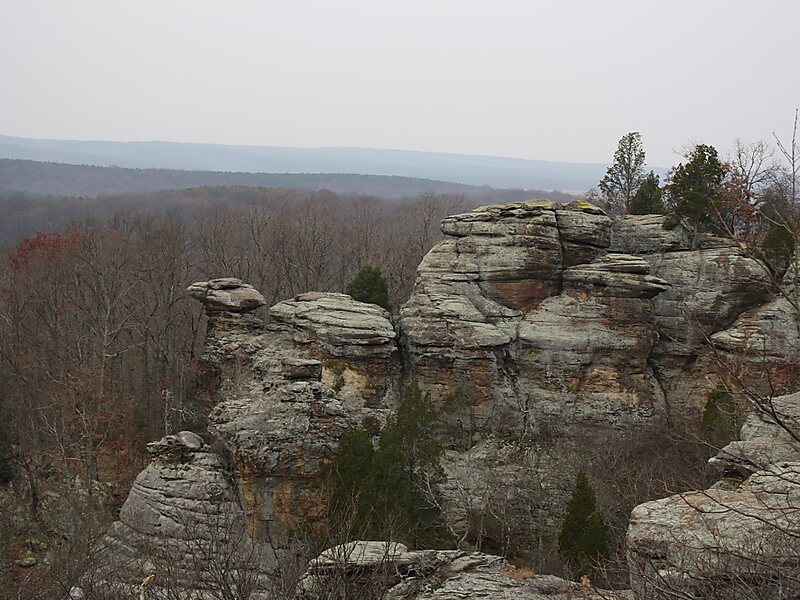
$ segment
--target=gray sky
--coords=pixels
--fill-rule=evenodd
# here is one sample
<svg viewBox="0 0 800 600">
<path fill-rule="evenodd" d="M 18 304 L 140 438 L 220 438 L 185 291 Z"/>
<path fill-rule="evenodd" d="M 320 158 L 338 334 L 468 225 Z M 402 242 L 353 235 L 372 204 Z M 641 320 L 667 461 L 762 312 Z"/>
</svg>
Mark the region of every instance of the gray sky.
<svg viewBox="0 0 800 600">
<path fill-rule="evenodd" d="M 49 138 L 176 141 L 291 146 L 355 146 L 425 150 L 568 161 L 609 162 L 620 135 L 636 129 L 642 133 L 650 164 L 668 166 L 678 161 L 675 151 L 691 141 L 715 144 L 724 153 L 737 136 L 749 141 L 789 133 L 793 112 L 800 103 L 798 73 L 800 2 L 793 0 L 395 0 L 264 0 L 260 1 L 150 0 L 0 0 L 0 134 Z"/>
</svg>

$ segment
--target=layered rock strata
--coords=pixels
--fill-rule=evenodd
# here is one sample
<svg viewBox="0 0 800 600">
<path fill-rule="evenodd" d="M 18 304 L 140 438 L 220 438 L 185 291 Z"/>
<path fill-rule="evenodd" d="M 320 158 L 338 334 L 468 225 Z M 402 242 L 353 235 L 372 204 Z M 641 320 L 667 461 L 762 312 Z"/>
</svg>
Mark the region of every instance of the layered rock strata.
<svg viewBox="0 0 800 600">
<path fill-rule="evenodd" d="M 589 203 L 575 203 L 565 207 L 545 200 L 484 207 L 445 219 L 441 227 L 447 238 L 435 246 L 422 261 L 413 293 L 401 311 L 402 346 L 408 371 L 443 402 L 447 431 L 455 438 L 476 440 L 487 434 L 528 437 L 548 422 L 612 425 L 653 421 L 664 413 L 664 402 L 647 360 L 658 336 L 653 319 L 651 299 L 669 289 L 669 282 L 649 274 L 649 264 L 639 257 L 608 251 L 612 234 L 612 220 Z"/>
<path fill-rule="evenodd" d="M 709 391 L 716 389 L 732 369 L 719 369 L 722 360 L 735 361 L 743 384 L 791 389 L 799 355 L 796 305 L 788 297 L 772 296 L 768 268 L 729 239 L 695 236 L 663 215 L 627 216 L 614 221 L 586 201 L 563 206 L 545 200 L 486 206 L 442 221 L 443 239 L 422 259 L 413 291 L 395 324 L 385 310 L 342 294 L 309 292 L 274 305 L 263 322 L 256 314 L 266 301 L 253 287 L 231 278 L 194 283 L 187 292 L 202 302 L 209 318 L 202 364 L 204 393 L 209 412 L 208 445 L 186 433 L 154 444 L 152 464 L 143 471 L 106 543 L 114 558 L 136 564 L 137 575 L 168 567 L 141 550 L 165 539 L 165 548 L 182 548 L 194 514 L 231 514 L 255 542 L 266 542 L 269 552 L 258 556 L 266 569 L 286 554 L 297 526 L 314 528 L 326 505 L 318 484 L 322 472 L 335 456 L 341 432 L 360 423 L 375 432 L 397 405 L 403 385 L 416 380 L 436 401 L 449 481 L 444 490 L 448 522 L 463 530 L 471 511 L 482 511 L 500 491 L 508 503 L 525 502 L 529 479 L 559 499 L 574 463 L 568 455 L 604 441 L 611 430 L 641 429 L 699 415 Z M 472 564 L 466 554 L 436 554 L 434 569 L 407 581 L 412 598 L 455 597 L 473 585 L 510 598 L 573 597 L 570 586 L 545 593 L 546 581 L 521 583 L 498 572 L 506 567 L 485 556 L 465 570 L 453 565 Z M 729 446 L 726 468 L 756 482 L 740 489 L 716 489 L 700 495 L 739 494 L 724 500 L 732 503 L 778 484 L 770 465 L 796 457 L 792 440 L 750 435 L 748 450 Z M 666 565 L 666 573 L 685 573 L 681 557 L 662 556 L 669 527 L 690 533 L 697 524 L 696 512 L 680 512 L 674 500 L 637 512 L 640 526 L 632 530 L 633 560 Z M 657 533 L 647 533 L 651 515 L 677 510 Z M 548 437 L 565 442 L 546 457 L 541 450 Z M 424 587 L 435 580 L 455 594 L 440 596 Z M 769 378 L 764 377 L 762 356 L 769 356 Z M 756 446 L 769 461 L 752 461 Z M 190 527 L 211 527 L 204 516 Z M 518 481 L 519 494 L 501 479 Z"/>
<path fill-rule="evenodd" d="M 741 433 L 741 440 L 733 442 L 720 451 L 710 462 L 721 469 L 725 477 L 711 489 L 686 493 L 640 505 L 632 512 L 627 538 L 631 583 L 637 599 L 688 597 L 740 598 L 795 597 L 800 591 L 800 442 L 800 394 L 768 399 L 749 415 Z"/>
<path fill-rule="evenodd" d="M 467 598 L 501 598 L 511 600 L 571 600 L 580 598 L 587 600 L 623 600 L 627 595 L 592 588 L 588 581 L 585 585 L 546 575 L 538 575 L 526 569 L 516 569 L 500 557 L 476 552 L 424 550 L 410 551 L 401 544 L 372 541 L 356 541 L 328 549 L 311 562 L 298 587 L 297 600 L 320 600 L 331 597 L 331 591 L 340 586 L 354 592 L 371 592 L 370 596 L 387 600 L 457 600 Z"/>
<path fill-rule="evenodd" d="M 137 477 L 119 516 L 100 544 L 98 554 L 106 586 L 127 598 L 149 576 L 155 576 L 156 586 L 175 597 L 215 598 L 219 588 L 221 575 L 205 557 L 227 556 L 229 573 L 226 577 L 234 585 L 250 581 L 254 591 L 265 585 L 263 566 L 258 555 L 259 541 L 246 534 L 243 517 L 232 475 L 219 455 L 213 452 L 197 434 L 182 432 L 149 444 L 147 449 L 152 456 L 151 462 Z"/>
</svg>

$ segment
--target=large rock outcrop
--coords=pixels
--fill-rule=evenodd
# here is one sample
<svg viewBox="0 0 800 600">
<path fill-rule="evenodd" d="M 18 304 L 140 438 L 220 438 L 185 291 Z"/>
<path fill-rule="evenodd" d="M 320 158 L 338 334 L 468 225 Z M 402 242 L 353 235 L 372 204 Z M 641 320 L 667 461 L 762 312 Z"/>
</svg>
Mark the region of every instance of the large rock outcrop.
<svg viewBox="0 0 800 600">
<path fill-rule="evenodd" d="M 398 372 L 396 335 L 388 313 L 379 307 L 358 302 L 343 294 L 310 292 L 272 306 L 266 325 L 248 314 L 218 311 L 215 303 L 210 306 L 208 335 L 204 363 L 214 374 L 213 405 L 209 417 L 209 432 L 221 445 L 233 470 L 237 473 L 237 488 L 250 531 L 257 539 L 268 539 L 278 556 L 289 546 L 291 533 L 299 526 L 313 526 L 323 515 L 327 504 L 321 496 L 319 476 L 324 466 L 333 460 L 342 431 L 370 420 L 380 426 L 395 401 Z M 207 287 L 201 283 L 193 285 L 189 290 Z"/>
<path fill-rule="evenodd" d="M 711 489 L 685 493 L 640 505 L 632 513 L 627 538 L 632 587 L 638 599 L 686 597 L 741 598 L 796 597 L 800 591 L 800 410 L 800 394 L 765 400 L 748 418 L 741 432 L 741 440 L 732 442 L 709 461 L 722 470 L 725 478 Z"/>
<path fill-rule="evenodd" d="M 313 560 L 300 583 L 297 596 L 298 600 L 321 600 L 331 597 L 331 591 L 339 586 L 353 594 L 365 591 L 371 592 L 370 597 L 386 600 L 458 600 L 468 598 L 488 598 L 514 600 L 623 600 L 628 595 L 592 589 L 591 585 L 572 582 L 548 575 L 537 575 L 527 569 L 516 569 L 500 557 L 476 552 L 424 550 L 410 551 L 402 544 L 373 541 L 356 541 L 329 549 Z"/>
<path fill-rule="evenodd" d="M 448 523 L 463 531 L 471 513 L 480 512 L 500 494 L 510 505 L 526 502 L 524 483 L 532 480 L 558 501 L 542 507 L 563 506 L 564 482 L 582 448 L 601 445 L 611 431 L 641 430 L 699 416 L 708 395 L 733 371 L 745 385 L 771 385 L 779 394 L 793 389 L 800 352 L 795 304 L 773 293 L 768 268 L 730 240 L 695 235 L 661 215 L 627 216 L 614 221 L 586 201 L 563 206 L 544 200 L 483 207 L 442 221 L 443 238 L 420 263 L 414 290 L 394 323 L 386 311 L 343 294 L 308 292 L 274 305 L 263 320 L 255 315 L 266 302 L 255 289 L 233 277 L 192 284 L 187 292 L 204 304 L 208 319 L 202 390 L 210 414 L 206 443 L 186 432 L 153 445 L 153 462 L 140 475 L 106 545 L 115 558 L 135 564 L 135 576 L 172 567 L 154 555 L 143 558 L 142 549 L 159 543 L 178 552 L 189 536 L 183 522 L 208 530 L 208 519 L 191 515 L 230 515 L 256 543 L 265 543 L 270 551 L 259 554 L 259 572 L 287 555 L 295 529 L 313 527 L 322 519 L 325 503 L 319 477 L 335 456 L 342 431 L 359 424 L 375 432 L 397 406 L 403 386 L 416 380 L 439 407 L 439 429 L 449 481 L 444 490 Z M 400 564 L 413 565 L 387 594 L 387 598 L 457 598 L 479 589 L 483 595 L 514 598 L 572 598 L 585 591 L 545 577 L 519 578 L 493 557 L 452 552 L 408 553 Z M 748 449 L 731 446 L 717 459 L 749 482 L 736 489 L 714 489 L 689 499 L 700 504 L 728 502 L 740 518 L 753 503 L 777 499 L 788 468 L 798 448 L 773 433 L 750 436 Z M 672 554 L 666 535 L 691 535 L 704 521 L 723 531 L 729 521 L 713 512 L 703 520 L 682 499 L 666 499 L 634 512 L 631 562 L 680 578 L 698 554 Z M 548 438 L 561 442 L 556 452 L 543 453 Z M 541 523 L 553 523 L 560 515 L 548 513 Z M 769 376 L 765 382 L 763 357 L 768 357 Z M 503 476 L 521 485 L 504 487 Z"/>
<path fill-rule="evenodd" d="M 669 289 L 669 282 L 650 275 L 648 263 L 638 257 L 607 251 L 611 241 L 611 219 L 590 204 L 580 202 L 566 207 L 543 200 L 485 207 L 445 219 L 441 228 L 447 237 L 431 250 L 420 265 L 413 293 L 401 311 L 400 327 L 407 370 L 440 399 L 455 398 L 456 406 L 450 401 L 448 430 L 453 437 L 463 437 L 465 429 L 475 439 L 487 434 L 526 437 L 548 422 L 614 425 L 652 421 L 664 412 L 664 402 L 646 359 L 659 338 L 652 319 L 652 298 Z"/>
</svg>

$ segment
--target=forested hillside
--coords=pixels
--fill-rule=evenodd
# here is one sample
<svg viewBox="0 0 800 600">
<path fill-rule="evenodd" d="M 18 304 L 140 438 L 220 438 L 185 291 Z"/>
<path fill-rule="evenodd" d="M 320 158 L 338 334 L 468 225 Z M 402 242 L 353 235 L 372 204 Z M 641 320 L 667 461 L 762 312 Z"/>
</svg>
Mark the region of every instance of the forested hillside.
<svg viewBox="0 0 800 600">
<path fill-rule="evenodd" d="M 332 173 L 256 173 L 100 166 L 0 159 L 0 189 L 30 192 L 37 194 L 63 196 L 85 196 L 152 191 L 208 186 L 254 186 L 314 189 L 326 188 L 336 192 L 369 194 L 384 197 L 414 196 L 424 191 L 440 193 L 478 193 L 482 190 L 475 186 L 410 177 Z"/>
</svg>

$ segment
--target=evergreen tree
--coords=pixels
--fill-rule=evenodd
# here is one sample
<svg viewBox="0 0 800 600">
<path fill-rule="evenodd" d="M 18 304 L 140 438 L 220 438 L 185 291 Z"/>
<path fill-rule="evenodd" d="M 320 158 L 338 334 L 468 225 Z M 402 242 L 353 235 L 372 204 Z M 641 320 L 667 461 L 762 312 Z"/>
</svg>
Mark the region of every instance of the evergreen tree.
<svg viewBox="0 0 800 600">
<path fill-rule="evenodd" d="M 330 512 L 332 517 L 342 522 L 349 522 L 356 537 L 368 539 L 376 536 L 372 522 L 372 515 L 374 499 L 373 491 L 368 484 L 371 473 L 374 451 L 370 435 L 366 430 L 360 427 L 345 430 L 340 439 L 337 457 L 332 468 L 332 485 L 330 501 Z"/>
<path fill-rule="evenodd" d="M 439 462 L 442 450 L 435 433 L 436 412 L 428 394 L 423 394 L 415 382 L 406 388 L 396 414 L 390 417 L 381 431 L 377 448 L 373 450 L 369 434 L 362 428 L 348 430 L 342 437 L 337 457 L 332 469 L 331 514 L 333 518 L 351 518 L 353 525 L 353 535 L 378 539 L 401 539 L 416 546 L 431 546 L 441 542 L 443 536 L 440 509 L 441 500 L 439 488 L 445 477 Z"/>
<path fill-rule="evenodd" d="M 762 253 L 766 261 L 775 272 L 781 273 L 787 269 L 793 256 L 795 251 L 796 241 L 795 237 L 788 227 L 782 223 L 774 223 L 767 232 L 763 240 L 761 247 Z"/>
<path fill-rule="evenodd" d="M 707 395 L 701 421 L 701 428 L 708 441 L 719 447 L 726 445 L 737 436 L 740 426 L 740 414 L 732 393 L 721 384 Z"/>
<path fill-rule="evenodd" d="M 666 186 L 676 214 L 684 219 L 697 231 L 718 228 L 727 211 L 722 202 L 720 187 L 726 174 L 726 168 L 719 159 L 717 151 L 714 147 L 700 143 L 694 147 L 686 164 L 681 163 L 672 171 L 670 183 Z"/>
<path fill-rule="evenodd" d="M 642 146 L 640 132 L 632 132 L 623 136 L 619 141 L 614 156 L 614 162 L 598 185 L 605 198 L 609 207 L 614 208 L 621 212 L 629 212 L 631 203 L 634 196 L 644 180 L 645 153 Z"/>
<path fill-rule="evenodd" d="M 389 311 L 391 310 L 388 292 L 388 283 L 378 268 L 370 266 L 364 266 L 359 271 L 352 281 L 347 286 L 347 294 L 357 301 L 375 304 Z"/>
<path fill-rule="evenodd" d="M 578 575 L 591 573 L 599 560 L 609 555 L 607 527 L 597 509 L 595 495 L 584 472 L 580 471 L 577 477 L 576 483 L 566 509 L 566 514 L 558 538 L 559 553 L 563 561 Z"/>
<path fill-rule="evenodd" d="M 663 191 L 659 184 L 659 177 L 652 170 L 644 179 L 632 199 L 629 206 L 629 214 L 662 214 L 666 211 L 662 199 Z"/>
</svg>

